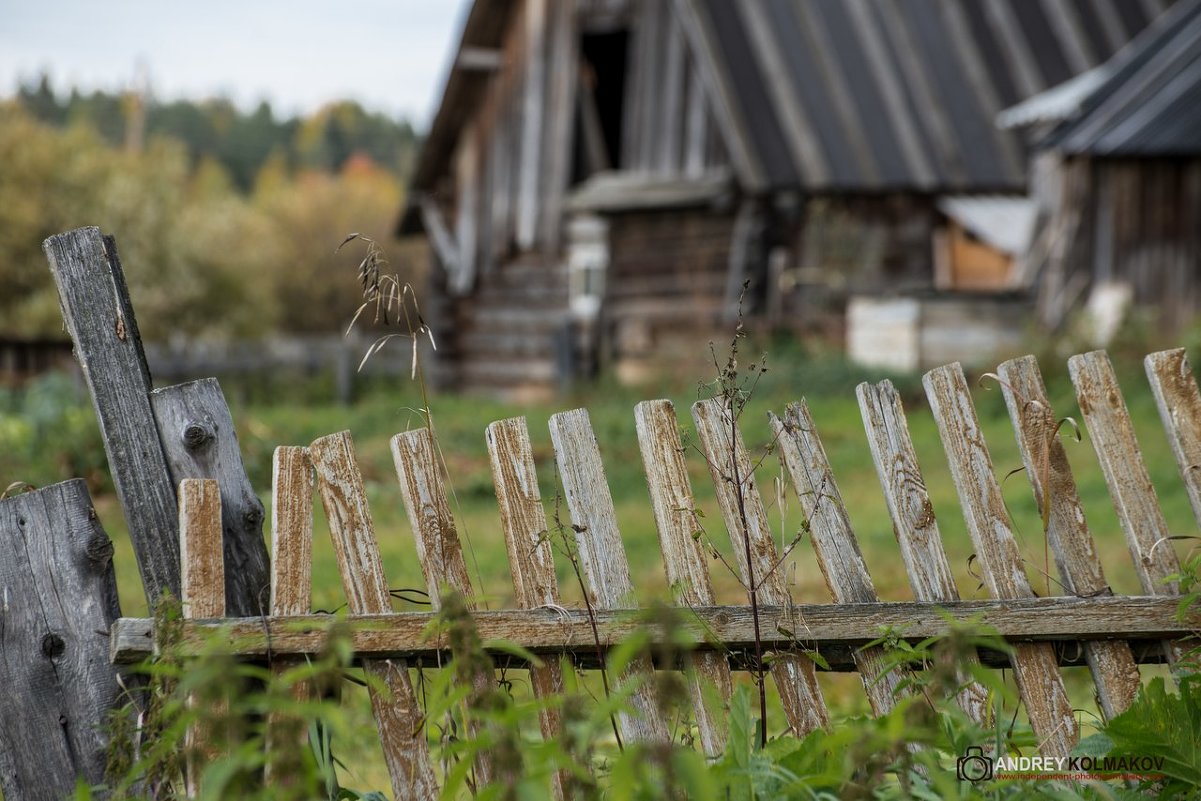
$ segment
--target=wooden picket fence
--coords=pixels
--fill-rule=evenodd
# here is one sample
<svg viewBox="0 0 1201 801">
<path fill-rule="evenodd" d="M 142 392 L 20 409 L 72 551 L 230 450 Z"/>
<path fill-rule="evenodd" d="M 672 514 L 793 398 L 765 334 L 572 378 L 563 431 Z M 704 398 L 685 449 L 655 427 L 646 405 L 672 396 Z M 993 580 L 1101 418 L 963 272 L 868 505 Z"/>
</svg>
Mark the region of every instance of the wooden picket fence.
<svg viewBox="0 0 1201 801">
<path fill-rule="evenodd" d="M 874 713 L 884 714 L 897 702 L 901 680 L 880 646 L 864 647 L 888 628 L 916 640 L 948 631 L 948 619 L 979 619 L 1011 642 L 1011 655 L 981 650 L 981 661 L 1010 667 L 1043 755 L 1066 756 L 1080 735 L 1059 666 L 1086 661 L 1105 717 L 1126 709 L 1138 689 L 1140 662 L 1180 663 L 1201 617 L 1178 615 L 1178 560 L 1109 358 L 1097 351 L 1068 361 L 1080 408 L 1127 540 L 1144 595 L 1115 597 L 1102 571 L 1035 358 L 1008 360 L 997 372 L 1065 596 L 1034 596 L 963 371 L 956 363 L 930 371 L 923 380 L 990 600 L 960 601 L 898 393 L 888 380 L 856 390 L 871 453 L 915 600 L 888 603 L 877 596 L 811 414 L 803 401 L 771 419 L 775 450 L 807 521 L 801 548 L 811 548 L 835 603 L 795 604 L 779 565 L 798 554 L 778 551 L 738 422 L 721 397 L 691 407 L 698 451 L 708 468 L 741 582 L 755 588 L 760 632 L 748 605 L 717 606 L 709 575 L 709 551 L 697 532 L 696 508 L 676 411 L 665 399 L 639 403 L 633 414 L 666 575 L 694 642 L 690 688 L 700 746 L 711 756 L 723 750 L 732 671 L 754 665 L 756 640 L 766 654 L 789 728 L 800 734 L 831 725 L 811 653 L 836 670 L 857 671 Z M 261 533 L 263 510 L 245 478 L 228 410 L 214 381 L 152 391 L 114 245 L 92 228 L 49 239 L 46 245 L 78 356 L 92 394 L 149 599 L 173 589 L 185 603 L 184 643 L 199 643 L 215 625 L 228 628 L 232 651 L 249 658 L 293 659 L 322 652 L 332 617 L 310 612 L 314 489 L 319 495 L 343 580 L 355 657 L 372 677 L 371 701 L 396 799 L 435 797 L 436 780 L 408 667 L 449 656 L 444 640 L 423 636 L 433 613 L 395 613 L 351 436 L 347 431 L 274 451 L 269 562 Z M 553 415 L 549 432 L 589 609 L 564 608 L 558 587 L 547 518 L 525 419 L 494 421 L 485 434 L 517 609 L 471 611 L 482 639 L 503 639 L 550 658 L 528 669 L 534 695 L 552 695 L 564 685 L 563 670 L 595 668 L 596 656 L 642 627 L 601 452 L 585 409 Z M 77 623 L 53 603 L 3 636 L 40 651 L 60 669 L 35 673 L 61 725 L 20 719 L 30 699 L 0 693 L 0 744 L 29 741 L 2 787 L 10 801 L 51 796 L 29 789 L 23 758 L 46 769 L 60 751 L 67 775 L 95 776 L 98 742 L 70 740 L 111 703 L 115 691 L 93 665 L 99 649 L 120 667 L 154 652 L 152 620 L 113 618 L 110 550 L 79 481 L 0 501 L 0 555 L 26 548 L 26 583 L 45 599 L 45 574 L 83 572 L 77 597 L 96 599 Z M 435 608 L 444 585 L 475 599 L 433 437 L 422 429 L 395 435 L 390 447 L 421 566 Z M 1194 512 L 1201 515 L 1201 394 L 1182 349 L 1148 355 L 1147 373 Z M 661 741 L 669 737 L 646 674 L 675 667 L 640 657 L 619 680 L 638 682 L 619 730 L 627 741 Z M 978 721 L 987 714 L 984 692 L 966 676 L 956 701 Z M 73 672 L 61 670 L 69 659 L 88 659 L 91 696 L 76 705 Z M 543 734 L 554 736 L 560 721 L 551 707 L 541 715 Z M 477 780 L 486 781 L 493 769 L 485 754 L 476 763 Z M 109 637 L 96 637 L 97 621 L 113 623 Z"/>
<path fill-rule="evenodd" d="M 875 592 L 813 420 L 803 401 L 771 420 L 779 459 L 802 506 L 817 561 L 835 604 L 795 606 L 789 594 L 750 460 L 729 407 L 720 398 L 698 402 L 691 408 L 700 449 L 709 468 L 742 582 L 756 588 L 762 608 L 762 645 L 776 655 L 770 668 L 790 728 L 801 734 L 831 724 L 809 652 L 859 672 L 873 712 L 883 715 L 901 697 L 900 678 L 880 646 L 860 647 L 887 626 L 916 638 L 946 631 L 945 611 L 959 618 L 977 614 L 1012 642 L 1011 667 L 1042 754 L 1066 757 L 1078 739 L 1079 725 L 1060 676 L 1056 640 L 1081 640 L 1103 713 L 1110 717 L 1130 705 L 1139 684 L 1138 661 L 1179 661 L 1185 652 L 1179 640 L 1201 621 L 1179 621 L 1172 577 L 1180 569 L 1109 361 L 1098 351 L 1069 361 L 1078 399 L 1128 540 L 1145 597 L 1113 597 L 1096 555 L 1039 371 L 1032 356 L 1005 362 L 998 373 L 1040 509 L 1047 503 L 1048 534 L 1068 597 L 1034 597 L 963 373 L 957 364 L 930 371 L 924 381 L 991 602 L 960 602 L 908 431 L 900 398 L 890 383 L 862 384 L 857 394 L 871 450 L 917 602 L 882 603 Z M 356 654 L 387 691 L 371 693 L 376 721 L 397 797 L 430 797 L 436 790 L 420 710 L 405 667 L 446 647 L 446 642 L 422 638 L 431 613 L 394 613 L 351 437 L 346 431 L 275 452 L 272 532 L 274 561 L 270 617 L 199 622 L 191 637 L 216 624 L 230 625 L 235 651 L 247 656 L 293 658 L 322 651 L 330 617 L 309 614 L 313 478 L 326 515 L 349 605 Z M 585 610 L 563 610 L 529 435 L 523 417 L 493 422 L 485 433 L 518 610 L 474 612 L 482 637 L 512 641 L 538 654 L 588 652 L 595 622 L 601 647 L 613 646 L 640 624 L 631 610 L 634 592 L 600 452 L 585 409 L 554 414 L 548 427 L 594 621 Z M 668 581 L 695 618 L 692 699 L 701 746 L 711 756 L 724 749 L 731 664 L 744 667 L 754 642 L 749 606 L 715 606 L 705 545 L 694 536 L 698 523 L 675 410 L 668 400 L 639 403 L 634 418 Z M 417 552 L 435 608 L 442 586 L 475 597 L 430 432 L 422 429 L 396 435 L 390 442 L 401 493 L 416 538 Z M 180 539 L 186 616 L 224 619 L 221 509 L 216 481 L 191 479 L 180 484 Z M 1201 398 L 1182 350 L 1148 356 L 1147 369 L 1192 500 L 1201 498 L 1193 465 L 1201 463 Z M 667 741 L 651 682 L 641 682 L 619 724 L 626 741 Z M 113 653 L 117 661 L 146 656 L 152 639 L 149 620 L 122 619 L 114 626 Z M 562 688 L 561 661 L 551 658 L 530 671 L 537 696 Z M 984 721 L 985 691 L 967 679 L 957 699 L 967 713 Z M 645 675 L 656 668 L 644 656 L 632 663 L 631 673 Z M 557 720 L 547 714 L 543 734 L 554 736 Z M 485 758 L 475 768 L 482 781 L 492 772 Z M 1132 650 L 1131 640 L 1155 646 Z"/>
</svg>

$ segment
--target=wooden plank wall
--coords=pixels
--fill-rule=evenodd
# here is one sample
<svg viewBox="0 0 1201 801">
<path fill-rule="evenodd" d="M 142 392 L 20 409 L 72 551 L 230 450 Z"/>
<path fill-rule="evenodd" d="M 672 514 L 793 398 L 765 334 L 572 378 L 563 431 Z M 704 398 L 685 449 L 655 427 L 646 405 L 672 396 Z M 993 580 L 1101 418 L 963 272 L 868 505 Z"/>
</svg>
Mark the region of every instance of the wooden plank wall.
<svg viewBox="0 0 1201 801">
<path fill-rule="evenodd" d="M 1086 299 L 1096 282 L 1112 280 L 1131 284 L 1135 305 L 1157 308 L 1157 324 L 1169 330 L 1185 325 L 1201 310 L 1201 279 L 1195 267 L 1201 257 L 1201 231 L 1195 223 L 1201 216 L 1201 160 L 1068 159 L 1053 168 L 1062 182 L 1048 236 L 1047 268 L 1039 291 L 1040 317 L 1045 324 L 1058 325 Z"/>
</svg>

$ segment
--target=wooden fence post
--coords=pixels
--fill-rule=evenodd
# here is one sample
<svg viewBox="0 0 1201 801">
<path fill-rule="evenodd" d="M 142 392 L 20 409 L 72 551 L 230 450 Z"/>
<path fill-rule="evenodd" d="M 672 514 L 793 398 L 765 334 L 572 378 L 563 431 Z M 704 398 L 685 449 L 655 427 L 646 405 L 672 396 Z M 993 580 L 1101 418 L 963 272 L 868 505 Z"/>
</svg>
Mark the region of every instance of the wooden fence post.
<svg viewBox="0 0 1201 801">
<path fill-rule="evenodd" d="M 116 492 L 126 519 L 148 603 L 152 609 L 165 589 L 179 598 L 180 578 L 176 496 L 149 402 L 150 378 L 114 240 L 103 236 L 98 227 L 86 227 L 49 237 L 43 246 L 57 285 L 64 321 L 75 345 L 75 352 L 94 403 Z"/>
<path fill-rule="evenodd" d="M 224 561 L 226 568 L 225 596 L 226 614 L 235 617 L 258 616 L 266 614 L 269 604 L 270 582 L 269 561 L 263 535 L 264 508 L 246 475 L 231 414 L 217 379 L 209 378 L 155 390 L 149 395 L 159 437 L 168 465 L 172 484 L 177 485 L 185 479 L 214 479 L 218 482 L 221 499 Z"/>
<path fill-rule="evenodd" d="M 107 716 L 117 700 L 119 688 L 108 657 L 110 625 L 120 616 L 112 560 L 113 546 L 96 517 L 84 481 L 76 479 L 0 501 L 0 687 L 0 788 L 6 801 L 55 800 L 69 796 L 79 780 L 93 785 L 104 781 Z"/>
</svg>

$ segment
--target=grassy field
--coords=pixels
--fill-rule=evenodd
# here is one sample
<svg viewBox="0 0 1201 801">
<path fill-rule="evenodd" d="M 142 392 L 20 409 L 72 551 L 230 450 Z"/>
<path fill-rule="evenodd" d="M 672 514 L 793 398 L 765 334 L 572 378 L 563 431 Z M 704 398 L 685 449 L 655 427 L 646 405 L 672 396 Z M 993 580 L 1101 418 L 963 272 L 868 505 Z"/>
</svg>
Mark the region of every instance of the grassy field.
<svg viewBox="0 0 1201 801">
<path fill-rule="evenodd" d="M 510 582 L 484 440 L 484 429 L 490 421 L 523 414 L 528 420 L 549 518 L 553 516 L 559 490 L 546 421 L 555 411 L 583 406 L 589 410 L 606 466 L 640 603 L 668 597 L 634 431 L 633 407 L 639 400 L 663 396 L 674 401 L 681 423 L 690 431 L 689 405 L 707 393 L 696 381 L 664 379 L 658 385 L 631 389 L 600 382 L 553 403 L 517 406 L 476 398 L 435 396 L 431 405 L 454 496 L 452 505 L 472 570 L 488 606 L 498 608 L 510 604 Z M 278 444 L 305 444 L 319 436 L 348 428 L 354 435 L 386 568 L 393 587 L 425 587 L 402 505 L 387 443 L 392 434 L 422 425 L 419 394 L 408 380 L 374 389 L 351 407 L 296 401 L 284 390 L 274 402 L 237 400 L 242 393 L 228 391 L 250 478 L 268 504 L 271 451 Z M 769 441 L 766 413 L 802 396 L 808 400 L 876 587 L 883 600 L 912 598 L 866 442 L 853 389 L 859 381 L 881 378 L 832 358 L 811 357 L 786 346 L 773 358 L 743 417 L 743 433 L 754 451 Z M 1030 581 L 1040 594 L 1060 594 L 1031 493 L 1021 465 L 1000 389 L 972 382 L 976 404 L 1026 559 Z M 961 595 L 967 599 L 987 596 L 969 561 L 972 551 L 935 427 L 917 377 L 893 377 L 904 396 L 913 438 Z M 1196 534 L 1196 525 L 1137 358 L 1118 361 L 1119 374 L 1153 480 L 1173 534 Z M 1109 583 L 1117 593 L 1141 593 L 1087 431 L 1082 427 L 1083 442 L 1066 444 Z M 114 539 L 122 605 L 126 615 L 142 615 L 146 608 L 120 510 L 110 492 L 95 496 L 102 521 Z M 0 449 L 0 483 L 22 480 L 40 484 L 69 476 L 55 473 L 82 461 L 45 447 Z M 773 455 L 763 461 L 758 476 L 779 540 L 789 541 L 802 523 L 797 503 Z M 333 611 L 343 605 L 344 597 L 319 504 L 314 552 L 314 608 Z M 830 599 L 808 543 L 801 544 L 788 561 L 786 572 L 796 602 L 825 602 Z M 1080 416 L 1062 362 L 1043 361 L 1055 414 Z M 866 702 L 854 676 L 823 676 L 829 699 L 844 712 L 866 711 Z M 721 527 L 709 478 L 699 454 L 688 457 L 698 503 L 711 529 Z M 737 582 L 718 560 L 710 567 L 721 600 L 746 603 Z M 1069 669 L 1069 683 L 1084 709 L 1093 705 L 1086 673 Z M 573 601 L 581 596 L 565 559 L 558 566 L 564 597 Z M 19 430 L 14 401 L 1 438 Z M 378 773 L 375 765 L 365 772 L 373 783 Z"/>
</svg>

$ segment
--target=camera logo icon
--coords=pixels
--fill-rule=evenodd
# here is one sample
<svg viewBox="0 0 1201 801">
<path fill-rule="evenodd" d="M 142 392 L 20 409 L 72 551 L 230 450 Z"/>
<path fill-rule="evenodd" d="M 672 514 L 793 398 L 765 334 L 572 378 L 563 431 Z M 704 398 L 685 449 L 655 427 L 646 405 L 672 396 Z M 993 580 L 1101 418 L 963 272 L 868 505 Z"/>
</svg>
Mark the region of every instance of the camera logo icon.
<svg viewBox="0 0 1201 801">
<path fill-rule="evenodd" d="M 981 746 L 967 746 L 964 755 L 958 758 L 956 764 L 956 773 L 957 779 L 964 780 L 974 783 L 992 779 L 994 766 L 992 757 L 985 755 Z"/>
</svg>

